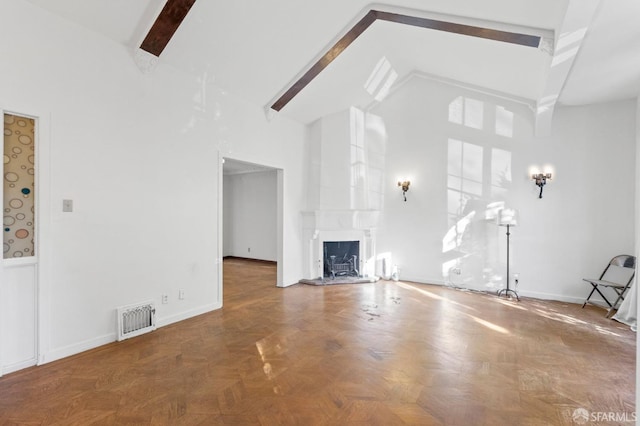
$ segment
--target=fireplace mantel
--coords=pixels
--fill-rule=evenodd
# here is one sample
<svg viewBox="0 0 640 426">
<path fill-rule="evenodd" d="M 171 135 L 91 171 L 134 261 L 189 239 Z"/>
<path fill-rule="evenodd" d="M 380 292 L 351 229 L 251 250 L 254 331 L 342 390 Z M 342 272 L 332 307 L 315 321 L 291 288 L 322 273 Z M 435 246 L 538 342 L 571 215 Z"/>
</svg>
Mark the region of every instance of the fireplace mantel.
<svg viewBox="0 0 640 426">
<path fill-rule="evenodd" d="M 376 210 L 318 210 L 303 212 L 303 227 L 306 229 L 329 230 L 360 230 L 376 228 L 377 227 L 380 211 Z"/>
<path fill-rule="evenodd" d="M 375 231 L 378 223 L 380 212 L 376 210 L 317 210 L 303 212 L 303 232 L 305 243 L 305 250 L 304 257 L 305 261 L 304 270 L 306 279 L 314 279 L 322 276 L 323 258 L 322 246 L 325 241 L 360 241 L 360 252 L 359 256 L 360 262 L 358 266 L 359 270 L 364 277 L 373 276 L 375 271 Z"/>
</svg>

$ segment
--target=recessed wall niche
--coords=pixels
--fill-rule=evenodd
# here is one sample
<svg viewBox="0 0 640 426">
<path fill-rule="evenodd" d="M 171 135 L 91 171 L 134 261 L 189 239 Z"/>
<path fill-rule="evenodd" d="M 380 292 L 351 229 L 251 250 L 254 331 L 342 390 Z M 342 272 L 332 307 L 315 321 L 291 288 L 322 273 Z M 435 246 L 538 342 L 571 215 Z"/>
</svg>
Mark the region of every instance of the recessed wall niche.
<svg viewBox="0 0 640 426">
<path fill-rule="evenodd" d="M 9 114 L 4 114 L 3 187 L 3 259 L 35 256 L 34 236 L 35 224 L 35 119 Z"/>
</svg>

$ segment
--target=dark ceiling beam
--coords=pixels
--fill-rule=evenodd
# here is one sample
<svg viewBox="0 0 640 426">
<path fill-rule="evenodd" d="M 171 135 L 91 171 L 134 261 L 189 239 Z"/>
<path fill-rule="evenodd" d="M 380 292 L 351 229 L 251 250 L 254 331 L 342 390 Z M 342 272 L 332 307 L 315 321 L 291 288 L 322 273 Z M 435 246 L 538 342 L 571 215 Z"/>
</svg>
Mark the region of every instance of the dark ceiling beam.
<svg viewBox="0 0 640 426">
<path fill-rule="evenodd" d="M 469 36 L 482 38 L 531 47 L 538 47 L 540 41 L 540 37 L 536 36 L 467 25 L 412 16 L 380 11 L 376 11 L 376 18 L 381 20 L 441 31 Z"/>
<path fill-rule="evenodd" d="M 337 42 L 295 83 L 270 107 L 278 112 L 288 103 L 305 87 L 316 77 L 355 40 L 377 19 L 374 11 L 370 11 L 359 21 Z"/>
<path fill-rule="evenodd" d="M 195 2 L 197 0 L 168 0 L 140 46 L 141 49 L 146 51 L 157 57 L 161 54 Z"/>
<path fill-rule="evenodd" d="M 418 17 L 374 10 L 371 10 L 359 21 L 336 43 L 272 105 L 271 109 L 279 111 L 285 106 L 298 94 L 356 39 L 377 20 L 392 22 L 429 29 L 504 42 L 538 48 L 541 37 L 525 34 L 497 30 Z"/>
</svg>

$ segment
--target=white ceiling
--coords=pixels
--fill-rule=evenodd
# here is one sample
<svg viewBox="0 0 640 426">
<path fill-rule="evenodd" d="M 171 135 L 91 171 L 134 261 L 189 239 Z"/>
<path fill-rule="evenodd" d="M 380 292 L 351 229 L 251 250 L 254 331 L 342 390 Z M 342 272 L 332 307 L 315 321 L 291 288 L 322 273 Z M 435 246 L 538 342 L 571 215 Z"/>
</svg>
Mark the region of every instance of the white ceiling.
<svg viewBox="0 0 640 426">
<path fill-rule="evenodd" d="M 367 30 L 280 112 L 306 124 L 328 113 L 342 110 L 351 105 L 364 106 L 376 101 L 365 89 L 365 84 L 378 64 L 386 61 L 398 75 L 395 84 L 417 74 L 495 93 L 540 107 L 542 101 L 576 105 L 635 98 L 640 90 L 640 0 L 486 0 L 482 2 L 467 0 L 390 0 L 383 4 L 370 4 L 363 0 L 327 0 L 312 2 L 293 0 L 254 1 L 244 0 L 225 1 L 198 0 L 160 57 L 160 64 L 172 66 L 220 87 L 258 105 L 268 107 L 371 8 L 549 37 L 556 43 L 554 52 L 495 41 L 378 21 Z M 164 4 L 164 0 L 26 0 L 133 49 L 138 47 Z"/>
<path fill-rule="evenodd" d="M 569 105 L 579 105 L 634 98 L 640 93 L 640 0 L 601 0 L 596 14 L 586 34 L 581 48 L 577 55 L 573 68 L 561 93 L 560 102 Z"/>
</svg>

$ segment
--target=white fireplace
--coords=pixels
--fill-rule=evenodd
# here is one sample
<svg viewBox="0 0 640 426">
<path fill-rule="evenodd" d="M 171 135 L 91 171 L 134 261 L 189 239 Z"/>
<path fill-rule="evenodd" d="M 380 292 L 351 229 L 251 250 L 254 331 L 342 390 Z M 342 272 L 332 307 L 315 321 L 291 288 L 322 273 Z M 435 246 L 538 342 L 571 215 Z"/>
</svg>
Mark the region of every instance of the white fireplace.
<svg viewBox="0 0 640 426">
<path fill-rule="evenodd" d="M 384 182 L 386 134 L 382 120 L 358 108 L 351 107 L 346 110 L 327 115 L 312 124 L 309 131 L 308 161 L 306 165 L 308 176 L 307 211 L 303 212 L 303 279 L 313 280 L 323 277 L 324 268 L 323 247 L 325 242 L 358 241 L 357 270 L 362 278 L 376 278 L 376 230 L 379 224 L 380 210 L 384 204 Z"/>
<path fill-rule="evenodd" d="M 367 210 L 320 210 L 322 211 L 303 212 L 303 233 L 305 240 L 304 267 L 305 279 L 316 279 L 324 276 L 324 242 L 357 241 L 359 246 L 359 252 L 357 256 L 357 269 L 361 277 L 373 277 L 375 273 L 375 232 L 378 221 L 379 211 Z"/>
</svg>

